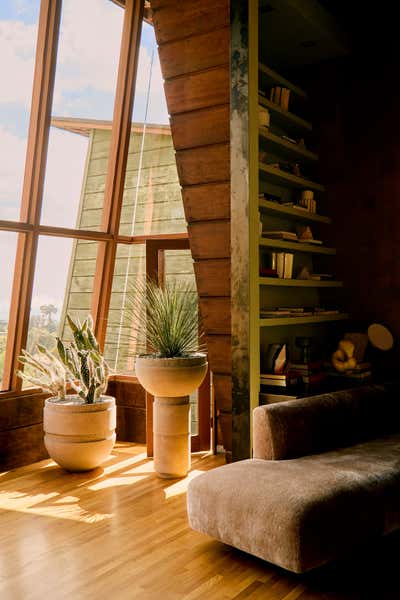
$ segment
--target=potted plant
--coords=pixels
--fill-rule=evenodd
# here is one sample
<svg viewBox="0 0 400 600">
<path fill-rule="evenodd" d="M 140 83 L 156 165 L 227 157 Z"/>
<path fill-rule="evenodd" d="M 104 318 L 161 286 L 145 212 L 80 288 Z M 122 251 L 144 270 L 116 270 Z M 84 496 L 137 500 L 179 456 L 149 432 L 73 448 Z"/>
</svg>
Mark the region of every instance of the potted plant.
<svg viewBox="0 0 400 600">
<path fill-rule="evenodd" d="M 50 457 L 62 467 L 70 471 L 83 471 L 90 470 L 98 466 L 108 457 L 115 443 L 116 411 L 114 398 L 105 395 L 109 374 L 109 369 L 100 351 L 99 346 L 93 332 L 93 324 L 90 316 L 81 324 L 66 316 L 73 335 L 73 341 L 65 343 L 57 337 L 56 354 L 37 343 L 37 354 L 33 355 L 24 350 L 19 359 L 24 366 L 24 371 L 17 371 L 18 376 L 53 395 L 45 401 L 44 412 L 44 442 Z M 69 388 L 75 393 L 67 394 Z"/>
<path fill-rule="evenodd" d="M 131 288 L 129 299 L 135 341 L 143 339 L 143 332 L 146 331 L 145 352 L 137 355 L 135 363 L 135 372 L 139 381 L 146 391 L 154 396 L 153 425 L 154 455 L 155 470 L 160 477 L 169 478 L 184 477 L 190 468 L 190 409 L 189 394 L 198 388 L 206 375 L 208 366 L 206 354 L 200 351 L 197 293 L 188 285 L 168 284 L 163 288 L 150 279 L 144 284 L 138 283 Z"/>
</svg>

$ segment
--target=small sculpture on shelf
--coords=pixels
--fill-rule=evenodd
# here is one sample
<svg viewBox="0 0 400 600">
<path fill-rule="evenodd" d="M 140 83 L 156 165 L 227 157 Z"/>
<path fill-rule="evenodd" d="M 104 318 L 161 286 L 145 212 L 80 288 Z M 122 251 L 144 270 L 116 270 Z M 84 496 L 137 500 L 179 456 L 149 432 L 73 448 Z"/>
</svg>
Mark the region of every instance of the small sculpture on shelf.
<svg viewBox="0 0 400 600">
<path fill-rule="evenodd" d="M 343 373 L 352 370 L 356 368 L 357 362 L 355 356 L 355 347 L 354 343 L 349 340 L 341 340 L 338 345 L 338 349 L 333 353 L 332 358 L 332 364 L 336 371 Z"/>
</svg>

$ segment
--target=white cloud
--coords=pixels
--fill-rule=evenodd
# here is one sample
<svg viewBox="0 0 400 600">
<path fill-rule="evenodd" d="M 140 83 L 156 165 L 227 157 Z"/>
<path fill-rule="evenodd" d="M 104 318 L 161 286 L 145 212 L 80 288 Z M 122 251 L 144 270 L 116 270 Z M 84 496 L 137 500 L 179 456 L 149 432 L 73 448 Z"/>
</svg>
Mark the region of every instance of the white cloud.
<svg viewBox="0 0 400 600">
<path fill-rule="evenodd" d="M 5 219 L 13 219 L 18 218 L 24 170 L 26 147 L 26 140 L 10 133 L 4 126 L 0 124 L 0 146 L 2 157 L 0 164 L 0 218 Z"/>
<path fill-rule="evenodd" d="M 0 53 L 1 59 L 0 72 L 2 83 L 0 90 L 0 103 L 16 103 L 28 108 L 30 107 L 34 66 L 34 58 L 36 43 L 37 25 L 25 24 L 19 21 L 0 21 Z"/>
</svg>

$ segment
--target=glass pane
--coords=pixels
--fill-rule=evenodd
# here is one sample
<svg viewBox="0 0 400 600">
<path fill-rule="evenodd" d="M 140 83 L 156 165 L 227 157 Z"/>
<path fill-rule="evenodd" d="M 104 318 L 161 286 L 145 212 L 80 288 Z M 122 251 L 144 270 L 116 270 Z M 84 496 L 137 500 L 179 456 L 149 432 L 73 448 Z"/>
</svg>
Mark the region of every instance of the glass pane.
<svg viewBox="0 0 400 600">
<path fill-rule="evenodd" d="M 104 190 L 108 159 L 123 19 L 124 10 L 109 0 L 63 0 L 59 43 L 47 165 L 43 199 L 42 224 L 99 230 L 101 224 Z"/>
<path fill-rule="evenodd" d="M 40 0 L 30 0 L 30 2 L 17 2 L 13 0 L 3 0 L 0 4 L 0 75 L 2 83 L 0 89 L 0 219 L 11 220 L 19 219 L 29 123 L 39 12 Z"/>
<path fill-rule="evenodd" d="M 66 314 L 70 314 L 74 318 L 84 319 L 90 313 L 95 265 L 99 243 L 60 238 L 46 237 L 41 237 L 39 241 L 31 308 L 27 348 L 31 352 L 35 352 L 36 343 L 41 343 L 51 350 L 55 350 L 55 339 L 58 335 L 64 339 L 69 339 L 69 331 L 65 324 Z"/>
<path fill-rule="evenodd" d="M 186 225 L 169 122 L 158 53 L 153 27 L 143 22 L 139 57 L 137 81 L 132 120 L 132 126 L 120 228 L 121 235 L 139 235 L 186 232 Z"/>
<path fill-rule="evenodd" d="M 131 289 L 134 282 L 140 280 L 145 281 L 146 274 L 145 257 L 145 244 L 135 244 L 133 245 L 119 245 L 116 258 L 106 339 L 105 350 L 105 357 L 111 367 L 118 372 L 133 374 L 134 368 L 134 356 L 136 345 L 130 336 L 132 329 L 132 318 L 129 310 Z"/>
<path fill-rule="evenodd" d="M 16 233 L 0 232 L 0 254 L 3 266 L 0 270 L 0 389 L 2 389 L 2 381 L 6 346 L 9 315 L 10 308 L 16 249 L 17 237 Z"/>
<path fill-rule="evenodd" d="M 168 250 L 164 252 L 165 260 L 165 283 L 170 284 L 175 283 L 189 285 L 193 288 L 193 294 L 197 294 L 193 262 L 190 250 Z M 199 431 L 198 408 L 198 390 L 196 390 L 190 395 L 191 415 L 191 435 L 198 435 Z"/>
</svg>

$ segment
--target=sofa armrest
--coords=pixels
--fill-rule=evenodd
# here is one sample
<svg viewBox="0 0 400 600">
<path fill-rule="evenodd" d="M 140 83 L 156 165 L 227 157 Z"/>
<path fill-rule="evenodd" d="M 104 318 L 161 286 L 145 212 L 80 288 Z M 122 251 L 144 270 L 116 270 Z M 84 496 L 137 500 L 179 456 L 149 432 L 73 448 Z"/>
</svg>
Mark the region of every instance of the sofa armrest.
<svg viewBox="0 0 400 600">
<path fill-rule="evenodd" d="M 273 447 L 272 433 L 268 417 L 267 406 L 260 406 L 253 410 L 253 458 L 268 460 L 273 460 L 275 459 Z"/>
</svg>

